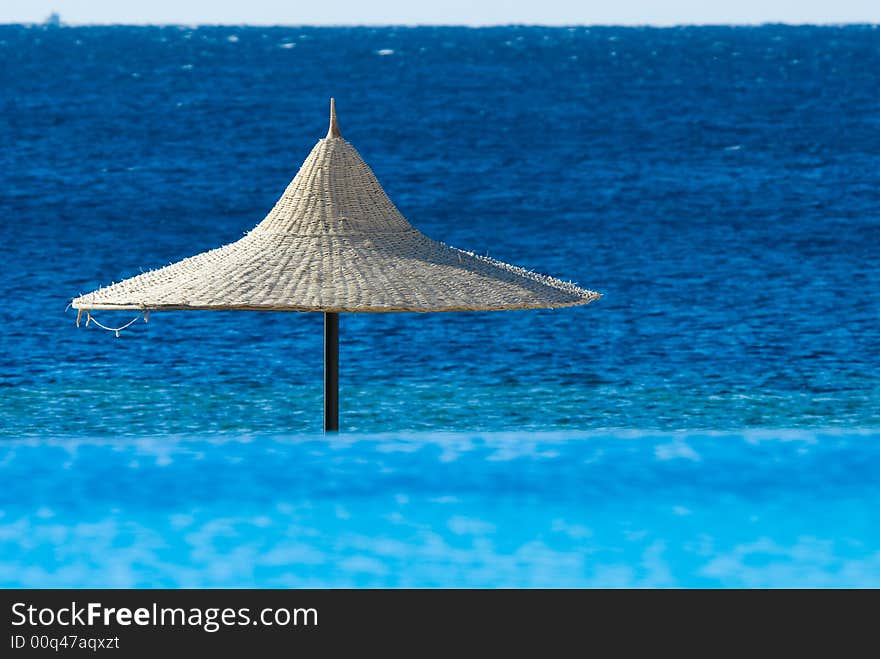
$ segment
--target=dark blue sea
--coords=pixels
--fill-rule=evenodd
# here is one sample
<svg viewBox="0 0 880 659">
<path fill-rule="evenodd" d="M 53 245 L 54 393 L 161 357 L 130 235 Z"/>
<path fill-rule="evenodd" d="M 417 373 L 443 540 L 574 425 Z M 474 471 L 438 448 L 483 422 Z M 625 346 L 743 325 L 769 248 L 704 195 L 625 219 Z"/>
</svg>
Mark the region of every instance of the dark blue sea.
<svg viewBox="0 0 880 659">
<path fill-rule="evenodd" d="M 877 26 L 621 28 L 0 27 L 0 586 L 880 586 L 880 31 Z M 604 296 L 586 308 L 486 313 L 343 315 L 341 322 L 341 435 L 321 436 L 322 318 L 315 313 L 161 312 L 115 336 L 92 326 L 76 328 L 69 300 L 94 288 L 237 239 L 265 216 L 326 128 L 329 97 L 336 97 L 340 126 L 410 222 L 437 240 L 575 282 Z M 103 312 L 96 319 L 118 326 L 132 314 Z"/>
</svg>

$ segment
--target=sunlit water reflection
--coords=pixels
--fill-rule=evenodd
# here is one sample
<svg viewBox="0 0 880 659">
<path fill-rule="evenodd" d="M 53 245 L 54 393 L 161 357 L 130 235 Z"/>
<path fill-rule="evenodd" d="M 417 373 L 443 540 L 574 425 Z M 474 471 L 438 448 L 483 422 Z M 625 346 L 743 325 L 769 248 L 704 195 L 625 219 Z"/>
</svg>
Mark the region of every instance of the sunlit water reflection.
<svg viewBox="0 0 880 659">
<path fill-rule="evenodd" d="M 755 432 L 744 434 L 458 434 L 338 437 L 158 438 L 2 442 L 0 452 L 0 586 L 270 587 L 276 586 L 880 586 L 880 446 L 877 433 Z"/>
</svg>

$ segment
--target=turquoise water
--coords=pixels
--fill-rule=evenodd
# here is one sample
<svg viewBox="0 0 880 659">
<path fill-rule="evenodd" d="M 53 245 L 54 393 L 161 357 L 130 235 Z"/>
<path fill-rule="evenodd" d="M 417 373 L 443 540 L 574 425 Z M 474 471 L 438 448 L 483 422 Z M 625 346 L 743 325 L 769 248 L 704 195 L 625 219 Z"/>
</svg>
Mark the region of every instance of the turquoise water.
<svg viewBox="0 0 880 659">
<path fill-rule="evenodd" d="M 509 585 L 880 586 L 880 478 L 880 32 L 876 26 L 705 28 L 388 28 L 100 27 L 51 29 L 0 25 L 0 292 L 0 584 L 31 586 Z M 446 243 L 577 282 L 604 295 L 585 309 L 504 313 L 341 316 L 341 437 L 321 440 L 322 318 L 310 314 L 158 313 L 116 337 L 93 327 L 75 329 L 69 299 L 99 286 L 237 239 L 264 217 L 327 126 L 327 99 L 336 97 L 341 127 L 413 226 Z M 100 321 L 119 325 L 132 317 L 104 313 Z"/>
<path fill-rule="evenodd" d="M 0 493 L 0 586 L 218 587 L 425 587 L 476 586 L 735 587 L 880 586 L 880 436 L 875 432 L 776 432 L 744 433 L 586 433 L 439 434 L 293 438 L 284 437 L 16 440 L 0 443 L 0 468 L 5 486 Z"/>
</svg>

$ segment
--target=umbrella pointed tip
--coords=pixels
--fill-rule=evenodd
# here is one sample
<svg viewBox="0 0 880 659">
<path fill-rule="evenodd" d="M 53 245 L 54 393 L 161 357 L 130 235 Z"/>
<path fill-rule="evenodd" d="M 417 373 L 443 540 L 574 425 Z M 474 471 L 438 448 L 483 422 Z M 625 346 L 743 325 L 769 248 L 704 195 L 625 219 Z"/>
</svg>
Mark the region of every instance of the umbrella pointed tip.
<svg viewBox="0 0 880 659">
<path fill-rule="evenodd" d="M 339 130 L 336 114 L 335 102 L 335 98 L 330 98 L 330 121 L 327 138 L 338 138 L 342 136 Z"/>
</svg>

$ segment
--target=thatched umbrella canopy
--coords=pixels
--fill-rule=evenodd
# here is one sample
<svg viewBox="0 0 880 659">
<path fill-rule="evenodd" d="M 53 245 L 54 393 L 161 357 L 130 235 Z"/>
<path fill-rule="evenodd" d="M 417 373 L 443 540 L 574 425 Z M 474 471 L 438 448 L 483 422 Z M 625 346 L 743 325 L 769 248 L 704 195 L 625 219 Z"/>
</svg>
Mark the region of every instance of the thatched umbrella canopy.
<svg viewBox="0 0 880 659">
<path fill-rule="evenodd" d="M 98 289 L 74 299 L 71 306 L 85 312 L 104 309 L 152 311 L 165 310 L 227 310 L 323 312 L 325 316 L 325 430 L 338 429 L 338 313 L 478 311 L 550 308 L 585 305 L 600 295 L 568 283 L 432 240 L 413 227 L 396 208 L 356 149 L 340 135 L 333 100 L 328 135 L 316 144 L 299 171 L 265 219 L 238 241 Z"/>
</svg>

